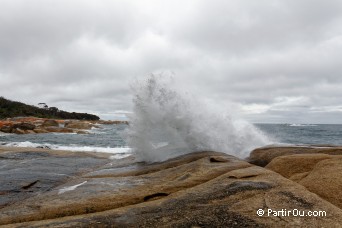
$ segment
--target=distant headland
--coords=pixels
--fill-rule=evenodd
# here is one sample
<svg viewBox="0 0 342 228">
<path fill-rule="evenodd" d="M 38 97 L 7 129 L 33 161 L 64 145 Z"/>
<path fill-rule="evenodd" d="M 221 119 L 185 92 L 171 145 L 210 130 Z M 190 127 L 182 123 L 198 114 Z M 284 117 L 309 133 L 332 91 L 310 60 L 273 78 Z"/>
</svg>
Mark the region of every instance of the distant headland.
<svg viewBox="0 0 342 228">
<path fill-rule="evenodd" d="M 101 118 L 92 114 L 85 113 L 69 112 L 60 110 L 56 107 L 49 107 L 44 103 L 40 103 L 38 104 L 40 107 L 24 104 L 25 103 L 10 100 L 0 96 L 0 119 L 10 118 L 17 117 L 25 117 L 32 116 L 40 118 L 63 119 L 91 120 L 98 120 Z"/>
<path fill-rule="evenodd" d="M 39 107 L 34 106 L 15 101 L 13 101 L 0 97 L 0 132 L 20 134 L 41 133 L 47 133 L 51 132 L 58 133 L 71 133 L 86 134 L 90 132 L 86 131 L 94 128 L 98 128 L 98 124 L 128 124 L 128 121 L 118 121 L 102 120 L 96 115 L 85 113 L 68 112 L 60 110 L 55 107 L 49 107 L 44 103 L 39 103 Z"/>
</svg>

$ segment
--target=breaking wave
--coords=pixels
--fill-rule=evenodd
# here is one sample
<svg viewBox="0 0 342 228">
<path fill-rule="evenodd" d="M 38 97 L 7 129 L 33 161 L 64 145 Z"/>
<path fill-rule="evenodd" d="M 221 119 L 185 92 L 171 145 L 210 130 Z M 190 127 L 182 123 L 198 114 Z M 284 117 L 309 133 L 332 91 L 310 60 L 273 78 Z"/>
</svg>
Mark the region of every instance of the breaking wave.
<svg viewBox="0 0 342 228">
<path fill-rule="evenodd" d="M 57 150 L 63 150 L 77 152 L 95 152 L 108 153 L 116 155 L 122 155 L 120 154 L 130 155 L 131 151 L 131 148 L 125 147 L 114 147 L 116 148 L 108 147 L 89 146 L 71 145 L 67 146 L 65 145 L 61 145 L 45 143 L 34 143 L 29 141 L 26 141 L 22 142 L 14 142 L 4 143 L 0 144 L 3 146 L 12 147 L 24 147 L 37 148 L 41 148 Z"/>
<path fill-rule="evenodd" d="M 130 124 L 125 133 L 125 137 L 129 147 L 133 149 L 138 159 L 149 162 L 162 161 L 177 156 L 196 151 L 218 151 L 233 155 L 242 158 L 246 157 L 252 149 L 271 143 L 264 134 L 251 124 L 241 119 L 233 118 L 232 112 L 211 107 L 211 105 L 200 101 L 187 93 L 180 91 L 172 79 L 163 77 L 160 75 L 152 75 L 142 81 L 136 81 L 132 86 L 134 95 L 133 100 L 134 109 L 133 114 L 129 115 Z"/>
<path fill-rule="evenodd" d="M 313 124 L 290 124 L 287 126 L 294 127 L 314 127 L 318 125 Z"/>
</svg>

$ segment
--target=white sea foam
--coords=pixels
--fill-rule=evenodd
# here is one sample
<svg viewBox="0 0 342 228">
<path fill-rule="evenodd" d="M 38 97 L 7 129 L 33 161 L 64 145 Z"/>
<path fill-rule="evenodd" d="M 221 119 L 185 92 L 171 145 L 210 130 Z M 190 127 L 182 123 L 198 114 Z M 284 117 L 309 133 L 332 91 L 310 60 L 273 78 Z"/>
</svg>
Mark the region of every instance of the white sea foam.
<svg viewBox="0 0 342 228">
<path fill-rule="evenodd" d="M 129 153 L 117 153 L 119 154 L 115 154 L 111 156 L 110 155 L 110 159 L 120 159 L 125 158 L 129 156 L 131 156 L 131 154 Z"/>
<path fill-rule="evenodd" d="M 247 156 L 252 149 L 258 147 L 263 146 L 270 143 L 267 137 L 251 124 L 243 120 L 231 117 L 232 112 L 228 110 L 220 110 L 211 108 L 209 104 L 203 103 L 197 99 L 192 97 L 187 93 L 181 92 L 171 83 L 169 79 L 165 79 L 160 76 L 151 75 L 147 80 L 137 82 L 132 86 L 134 94 L 133 102 L 134 106 L 134 110 L 133 114 L 129 116 L 130 124 L 124 135 L 129 146 L 132 147 L 137 156 L 142 160 L 150 162 L 165 160 L 172 157 L 195 151 L 211 150 L 223 152 L 237 156 L 242 158 Z"/>
<path fill-rule="evenodd" d="M 52 146 L 52 149 L 65 150 L 76 151 L 93 152 L 112 153 L 114 154 L 119 153 L 129 153 L 131 152 L 131 148 L 125 147 L 119 147 L 115 148 L 109 147 L 103 147 L 85 146 Z"/>
<path fill-rule="evenodd" d="M 38 147 L 44 148 L 48 148 L 56 150 L 64 150 L 78 152 L 76 151 L 83 152 L 99 152 L 104 153 L 119 154 L 127 154 L 128 157 L 131 153 L 131 148 L 125 147 L 119 147 L 115 148 L 111 147 L 106 147 L 86 146 L 82 146 L 72 145 L 68 146 L 51 144 L 46 143 L 40 144 L 42 143 L 35 143 L 27 141 L 23 141 L 25 142 L 11 142 L 4 145 L 4 146 L 17 147 L 25 147 L 40 148 Z M 121 155 L 121 158 L 125 156 Z"/>
<path fill-rule="evenodd" d="M 294 127 L 305 127 L 316 126 L 318 125 L 310 124 L 289 124 L 289 126 Z"/>
<path fill-rule="evenodd" d="M 76 188 L 80 186 L 85 184 L 86 183 L 88 182 L 86 181 L 85 181 L 81 183 L 73 186 L 65 187 L 59 190 L 58 193 L 58 194 L 62 194 L 66 192 L 75 190 Z"/>
<path fill-rule="evenodd" d="M 28 141 L 23 141 L 25 142 L 10 142 L 5 144 L 4 146 L 15 147 L 37 147 L 45 145 L 44 146 L 46 145 L 44 144 L 33 143 Z"/>
<path fill-rule="evenodd" d="M 4 137 L 10 135 L 10 133 L 1 132 L 0 130 L 0 137 Z"/>
</svg>

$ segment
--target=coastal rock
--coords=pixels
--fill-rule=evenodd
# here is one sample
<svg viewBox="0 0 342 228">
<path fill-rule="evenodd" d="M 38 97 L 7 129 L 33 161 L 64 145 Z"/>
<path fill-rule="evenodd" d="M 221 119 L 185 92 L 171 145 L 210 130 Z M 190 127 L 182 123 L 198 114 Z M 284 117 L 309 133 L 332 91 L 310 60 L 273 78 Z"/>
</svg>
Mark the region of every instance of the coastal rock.
<svg viewBox="0 0 342 228">
<path fill-rule="evenodd" d="M 334 158 L 325 160 L 318 162 L 311 172 L 298 182 L 299 183 L 304 186 L 310 191 L 315 193 L 324 199 L 328 201 L 341 208 L 342 208 L 342 191 L 341 193 L 342 185 L 342 175 L 341 177 L 342 169 L 342 158 L 340 157 L 338 158 Z"/>
<path fill-rule="evenodd" d="M 43 129 L 47 130 L 45 131 L 56 133 L 71 133 L 75 132 L 73 130 L 69 128 L 55 127 L 47 127 Z"/>
<path fill-rule="evenodd" d="M 33 130 L 35 129 L 35 125 L 30 123 L 24 122 L 19 123 L 15 124 L 11 127 L 14 129 L 29 130 Z"/>
<path fill-rule="evenodd" d="M 11 133 L 20 134 L 26 134 L 26 131 L 18 128 L 13 128 L 15 129 L 12 129 Z"/>
<path fill-rule="evenodd" d="M 46 120 L 42 123 L 42 127 L 59 127 L 59 123 L 55 120 L 49 119 L 47 120 Z"/>
<path fill-rule="evenodd" d="M 229 155 L 213 152 L 201 152 L 189 154 L 160 163 L 147 164 L 135 161 L 131 156 L 124 159 L 112 161 L 100 154 L 72 153 L 52 151 L 39 151 L 35 152 L 31 151 L 6 151 L 4 159 L 11 164 L 16 175 L 3 175 L 1 179 L 4 183 L 18 183 L 21 192 L 32 188 L 33 193 L 22 200 L 8 203 L 0 209 L 0 224 L 15 227 L 292 227 L 296 226 L 307 227 L 338 227 L 342 222 L 342 213 L 341 209 L 324 200 L 304 187 L 270 170 L 255 166 Z M 286 216 L 277 213 L 285 210 L 293 212 L 325 211 L 326 215 L 313 217 L 305 216 Z M 92 166 L 82 165 L 80 155 L 84 159 L 96 160 L 107 163 L 96 167 L 94 162 Z M 24 164 L 16 161 L 25 157 L 30 161 L 32 165 Z M 61 179 L 64 173 L 73 178 L 53 181 L 57 176 Z M 42 183 L 48 183 L 52 186 L 39 190 Z M 262 216 L 256 215 L 259 208 L 266 213 Z M 46 176 L 51 175 L 49 179 L 45 181 L 39 174 Z M 44 167 L 50 167 L 48 172 L 43 172 Z M 73 165 L 64 164 L 63 161 L 72 162 Z M 87 170 L 80 171 L 80 167 L 87 167 Z M 1 195 L 5 200 L 9 197 L 5 194 Z M 15 167 L 22 165 L 21 170 Z M 42 156 L 46 159 L 36 159 Z M 67 171 L 74 168 L 73 172 Z"/>
<path fill-rule="evenodd" d="M 269 163 L 275 158 L 281 156 L 299 154 L 319 154 L 317 153 L 325 154 L 338 155 L 342 155 L 342 147 L 330 146 L 289 146 L 287 147 L 264 147 L 253 150 L 247 160 L 252 164 L 253 164 L 264 167 L 265 166 Z"/>
<path fill-rule="evenodd" d="M 26 130 L 25 133 L 28 134 L 34 134 L 37 133 L 33 130 Z"/>
<path fill-rule="evenodd" d="M 265 168 L 267 168 L 280 174 L 285 177 L 290 179 L 294 176 L 297 176 L 298 174 L 305 173 L 311 171 L 317 163 L 323 160 L 332 158 L 333 156 L 332 155 L 322 154 L 295 154 L 297 155 L 282 156 L 274 158 Z M 335 155 L 341 158 L 342 156 Z"/>
<path fill-rule="evenodd" d="M 50 132 L 46 130 L 41 128 L 35 128 L 33 131 L 36 133 L 48 133 Z"/>
<path fill-rule="evenodd" d="M 89 134 L 89 132 L 81 130 L 76 131 L 77 134 Z"/>
<path fill-rule="evenodd" d="M 90 154 L 76 153 L 59 151 L 45 150 L 41 149 L 0 147 L 0 209 L 1 211 L 8 206 L 17 203 L 20 205 L 22 200 L 41 194 L 48 191 L 52 188 L 64 183 L 71 177 L 82 173 L 91 171 L 95 167 L 108 162 L 108 159 L 98 156 L 93 156 Z"/>
<path fill-rule="evenodd" d="M 77 121 L 73 121 L 71 122 L 67 122 L 65 125 L 66 128 L 79 129 L 88 130 L 92 128 L 92 124 L 88 122 Z"/>
<path fill-rule="evenodd" d="M 324 199 L 341 208 L 342 208 L 342 192 L 338 189 L 342 189 L 342 155 L 313 154 L 299 154 L 297 155 L 283 156 L 273 159 L 266 167 L 292 180 L 297 182 L 305 187 L 310 191 L 317 194 Z"/>
<path fill-rule="evenodd" d="M 46 133 L 50 132 L 61 133 L 70 133 L 75 132 L 81 134 L 87 134 L 88 132 L 81 130 L 89 130 L 93 128 L 101 128 L 98 124 L 128 124 L 128 121 L 110 121 L 100 120 L 96 121 L 70 120 L 66 120 L 48 119 L 32 117 L 15 117 L 17 118 L 12 118 L 5 120 L 0 120 L 0 131 L 7 133 L 15 133 L 19 134 L 24 133 Z M 20 129 L 25 131 L 16 131 L 13 129 Z M 60 129 L 65 128 L 65 131 Z M 72 131 L 69 129 L 73 129 Z"/>
<path fill-rule="evenodd" d="M 14 118 L 10 118 L 7 120 L 14 122 L 23 122 L 32 123 L 37 121 L 41 121 L 43 120 L 42 118 L 32 117 L 12 117 Z"/>
<path fill-rule="evenodd" d="M 8 133 L 12 133 L 12 126 L 2 126 L 0 129 L 1 132 Z"/>
</svg>

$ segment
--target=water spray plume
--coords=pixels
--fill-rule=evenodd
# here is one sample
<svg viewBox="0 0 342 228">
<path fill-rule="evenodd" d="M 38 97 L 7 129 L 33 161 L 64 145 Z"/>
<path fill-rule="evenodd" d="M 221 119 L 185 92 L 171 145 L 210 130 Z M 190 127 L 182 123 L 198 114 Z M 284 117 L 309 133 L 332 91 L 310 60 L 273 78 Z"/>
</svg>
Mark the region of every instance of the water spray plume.
<svg viewBox="0 0 342 228">
<path fill-rule="evenodd" d="M 173 80 L 162 75 L 151 75 L 145 80 L 135 82 L 132 87 L 134 95 L 133 99 L 134 111 L 130 117 L 130 124 L 125 134 L 128 145 L 132 148 L 139 160 L 150 162 L 162 161 L 177 156 L 196 151 L 206 151 L 208 150 L 222 152 L 242 158 L 246 157 L 253 148 L 265 145 L 270 143 L 267 137 L 251 124 L 240 119 L 236 119 L 228 112 L 217 111 L 210 108 L 199 100 L 185 93 L 178 91 L 177 87 L 173 84 Z"/>
</svg>

